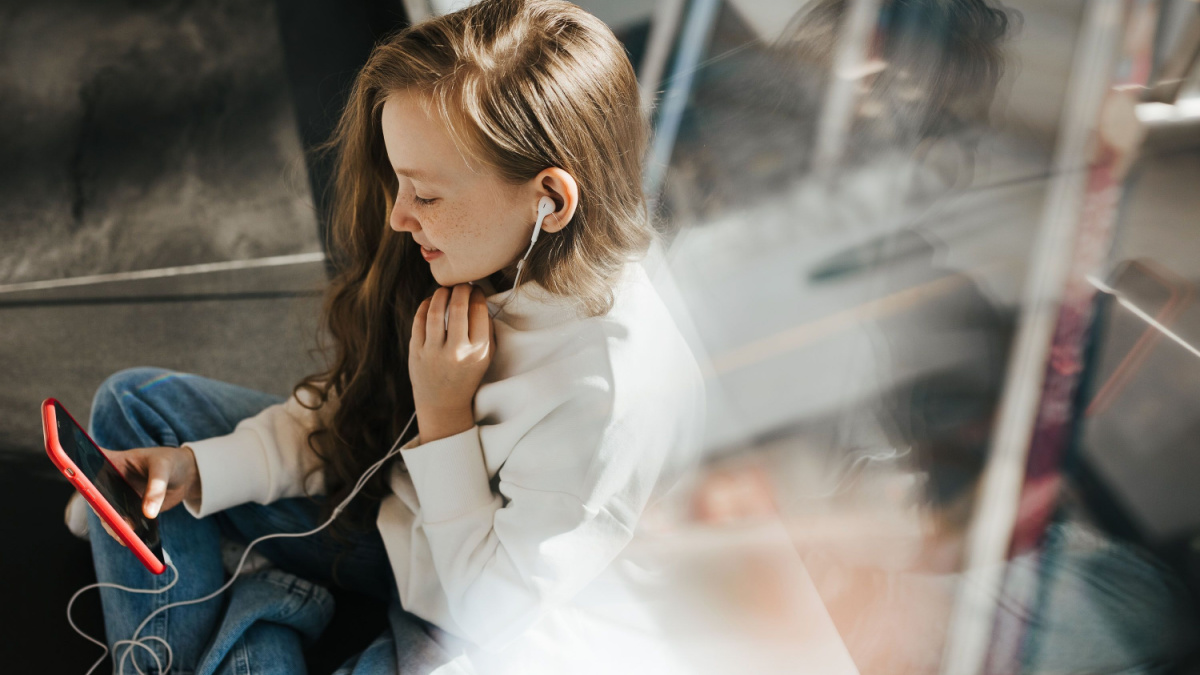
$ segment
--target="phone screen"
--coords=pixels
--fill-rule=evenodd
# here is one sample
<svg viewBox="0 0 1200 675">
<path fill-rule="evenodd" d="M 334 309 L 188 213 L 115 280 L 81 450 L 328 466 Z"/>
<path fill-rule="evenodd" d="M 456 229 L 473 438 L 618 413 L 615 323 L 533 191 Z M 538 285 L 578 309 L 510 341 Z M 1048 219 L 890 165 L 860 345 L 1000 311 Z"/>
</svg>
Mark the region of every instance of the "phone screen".
<svg viewBox="0 0 1200 675">
<path fill-rule="evenodd" d="M 142 498 L 105 457 L 102 452 L 59 404 L 54 402 L 55 416 L 59 441 L 64 451 L 104 498 L 122 517 L 142 542 L 161 560 L 162 554 L 157 521 L 146 517 L 141 508 Z"/>
</svg>

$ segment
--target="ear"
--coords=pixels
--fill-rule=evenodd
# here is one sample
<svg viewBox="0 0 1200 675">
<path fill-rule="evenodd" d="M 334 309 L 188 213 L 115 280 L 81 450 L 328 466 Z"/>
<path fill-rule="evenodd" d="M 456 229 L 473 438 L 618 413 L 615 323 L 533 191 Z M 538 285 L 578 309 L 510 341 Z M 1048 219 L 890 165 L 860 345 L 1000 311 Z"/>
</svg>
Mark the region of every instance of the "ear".
<svg viewBox="0 0 1200 675">
<path fill-rule="evenodd" d="M 574 177 L 566 171 L 556 166 L 542 170 L 532 181 L 535 195 L 531 203 L 532 212 L 536 218 L 538 198 L 548 195 L 554 202 L 557 208 L 543 220 L 542 228 L 543 232 L 556 232 L 564 228 L 570 222 L 578 205 L 579 193 L 578 185 Z"/>
</svg>

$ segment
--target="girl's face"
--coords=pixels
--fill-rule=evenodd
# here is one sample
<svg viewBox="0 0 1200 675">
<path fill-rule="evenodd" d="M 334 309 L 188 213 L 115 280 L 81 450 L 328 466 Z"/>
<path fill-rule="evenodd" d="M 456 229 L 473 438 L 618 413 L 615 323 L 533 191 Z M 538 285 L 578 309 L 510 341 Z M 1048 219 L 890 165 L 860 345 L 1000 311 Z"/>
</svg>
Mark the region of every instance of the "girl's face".
<svg viewBox="0 0 1200 675">
<path fill-rule="evenodd" d="M 526 184 L 514 185 L 504 180 L 490 167 L 471 167 L 457 148 L 442 122 L 426 113 L 415 93 L 406 91 L 389 94 L 382 109 L 382 131 L 389 160 L 398 180 L 397 198 L 389 219 L 390 227 L 399 232 L 409 232 L 415 241 L 426 249 L 438 249 L 438 254 L 423 253 L 437 282 L 447 287 L 484 278 L 504 268 L 524 254 L 531 238 L 540 195 L 555 193 L 547 190 L 542 175 Z M 544 232 L 558 229 L 551 215 L 543 224 Z"/>
</svg>

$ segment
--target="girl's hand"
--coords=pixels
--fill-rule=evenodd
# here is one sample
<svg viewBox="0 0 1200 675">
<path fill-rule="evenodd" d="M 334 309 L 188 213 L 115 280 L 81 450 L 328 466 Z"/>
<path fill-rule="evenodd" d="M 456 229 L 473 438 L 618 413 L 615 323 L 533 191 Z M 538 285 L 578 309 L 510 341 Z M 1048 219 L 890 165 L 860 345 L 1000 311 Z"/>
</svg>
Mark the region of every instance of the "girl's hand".
<svg viewBox="0 0 1200 675">
<path fill-rule="evenodd" d="M 466 430 L 473 424 L 472 401 L 495 352 L 495 339 L 484 292 L 480 288 L 464 283 L 450 288 L 442 287 L 420 304 L 415 315 L 409 347 L 409 368 L 422 443 Z"/>
<path fill-rule="evenodd" d="M 143 495 L 142 510 L 147 518 L 156 518 L 160 512 L 172 509 L 186 498 L 198 499 L 200 495 L 200 481 L 195 456 L 189 447 L 150 447 L 121 451 L 105 451 L 113 464 L 131 485 Z"/>
</svg>

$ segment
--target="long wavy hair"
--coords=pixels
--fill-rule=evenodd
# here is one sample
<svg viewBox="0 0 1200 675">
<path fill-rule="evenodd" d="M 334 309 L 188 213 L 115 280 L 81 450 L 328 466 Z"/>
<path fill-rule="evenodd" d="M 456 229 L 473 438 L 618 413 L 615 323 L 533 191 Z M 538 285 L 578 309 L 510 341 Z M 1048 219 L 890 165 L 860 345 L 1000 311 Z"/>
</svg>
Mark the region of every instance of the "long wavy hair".
<svg viewBox="0 0 1200 675">
<path fill-rule="evenodd" d="M 582 314 L 598 317 L 612 308 L 612 287 L 624 263 L 642 256 L 658 234 L 649 223 L 642 183 L 642 165 L 650 125 L 639 107 L 637 80 L 624 48 L 604 23 L 572 4 L 555 0 L 485 0 L 465 9 L 410 26 L 378 43 L 351 87 L 348 102 L 330 139 L 316 149 L 319 154 L 334 153 L 327 246 L 335 272 L 324 303 L 322 348 L 330 358 L 328 369 L 304 378 L 292 392 L 319 414 L 307 443 L 323 460 L 327 515 L 348 494 L 364 470 L 390 448 L 415 410 L 406 353 L 415 310 L 438 286 L 411 235 L 393 231 L 387 223 L 399 186 L 385 151 L 380 121 L 383 104 L 392 92 L 411 91 L 438 117 L 472 166 L 493 170 L 513 184 L 526 183 L 547 167 L 559 167 L 573 175 L 580 189 L 574 218 L 561 231 L 540 237 L 526 263 L 520 284 L 537 283 L 553 294 L 574 299 Z M 342 532 L 368 529 L 388 488 L 381 470 L 334 523 Z M 511 286 L 516 260 L 492 276 L 500 288 Z"/>
</svg>

